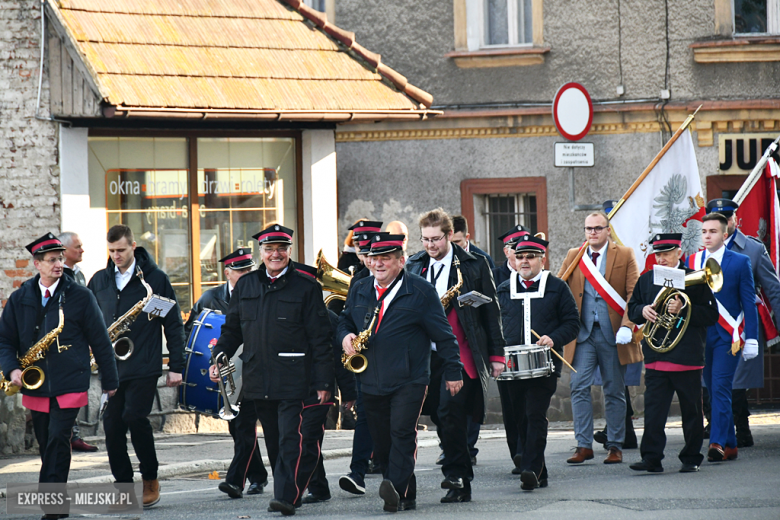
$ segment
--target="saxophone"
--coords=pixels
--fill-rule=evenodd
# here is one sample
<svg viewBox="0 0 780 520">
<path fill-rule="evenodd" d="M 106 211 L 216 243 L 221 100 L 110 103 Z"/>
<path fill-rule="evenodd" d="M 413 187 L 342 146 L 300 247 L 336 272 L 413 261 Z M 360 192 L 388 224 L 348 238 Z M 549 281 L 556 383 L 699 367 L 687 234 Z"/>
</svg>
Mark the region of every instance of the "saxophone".
<svg viewBox="0 0 780 520">
<path fill-rule="evenodd" d="M 449 306 L 453 299 L 458 295 L 463 284 L 463 279 L 462 274 L 460 268 L 460 264 L 459 260 L 456 256 L 452 264 L 456 267 L 457 273 L 457 283 L 444 294 L 441 298 L 441 303 L 446 313 Z"/>
<path fill-rule="evenodd" d="M 39 367 L 32 364 L 43 359 L 46 355 L 50 346 L 55 342 L 62 331 L 64 327 L 64 311 L 60 303 L 59 312 L 59 322 L 57 328 L 49 332 L 45 336 L 29 349 L 27 353 L 19 359 L 19 365 L 22 370 L 21 380 L 25 389 L 34 390 L 41 387 L 45 379 L 44 371 Z M 21 388 L 4 379 L 2 371 L 0 371 L 0 388 L 6 395 L 10 396 L 16 394 Z M 58 352 L 66 351 L 69 346 L 61 346 L 58 341 Z"/>
<path fill-rule="evenodd" d="M 379 312 L 380 306 L 376 306 L 374 310 L 373 316 L 367 328 L 363 331 L 359 333 L 353 341 L 352 345 L 356 353 L 352 355 L 348 355 L 344 352 L 341 359 L 346 369 L 354 373 L 361 373 L 367 369 L 367 358 L 359 352 L 367 348 L 367 344 L 371 336 Z"/>
<path fill-rule="evenodd" d="M 129 331 L 131 325 L 136 319 L 143 309 L 153 296 L 153 290 L 145 281 L 140 267 L 136 266 L 136 273 L 147 292 L 146 297 L 142 299 L 116 321 L 108 327 L 108 334 L 113 346 L 116 359 L 122 361 L 127 360 L 133 352 L 134 348 L 134 344 L 132 340 L 126 337 L 121 338 L 119 337 Z"/>
</svg>

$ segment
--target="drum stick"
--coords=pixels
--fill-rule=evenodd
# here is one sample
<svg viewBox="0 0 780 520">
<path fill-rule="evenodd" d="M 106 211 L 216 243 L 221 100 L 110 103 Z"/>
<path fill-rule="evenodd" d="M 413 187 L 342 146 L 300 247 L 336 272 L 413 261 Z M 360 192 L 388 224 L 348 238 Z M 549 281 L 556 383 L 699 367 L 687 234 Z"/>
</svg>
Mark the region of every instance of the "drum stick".
<svg viewBox="0 0 780 520">
<path fill-rule="evenodd" d="M 556 356 L 569 368 L 575 373 L 577 373 L 577 372 L 572 365 L 567 362 L 559 353 L 552 348 L 550 348 L 551 352 Z M 541 338 L 538 333 L 536 333 L 532 328 L 531 332 L 537 339 L 541 339 Z"/>
</svg>

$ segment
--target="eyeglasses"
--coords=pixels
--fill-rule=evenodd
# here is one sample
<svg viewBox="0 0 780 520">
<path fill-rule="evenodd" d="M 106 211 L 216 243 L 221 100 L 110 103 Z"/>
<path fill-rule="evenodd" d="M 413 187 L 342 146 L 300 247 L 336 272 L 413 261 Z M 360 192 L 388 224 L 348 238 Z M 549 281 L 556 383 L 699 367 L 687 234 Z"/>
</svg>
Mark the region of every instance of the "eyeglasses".
<svg viewBox="0 0 780 520">
<path fill-rule="evenodd" d="M 445 234 L 441 236 L 432 238 L 423 237 L 419 238 L 422 243 L 426 243 L 433 244 L 438 242 L 445 238 Z"/>
<path fill-rule="evenodd" d="M 285 246 L 280 246 L 276 248 L 270 247 L 263 247 L 262 249 L 264 253 L 269 254 L 273 254 L 274 252 L 278 252 L 283 254 L 288 252 L 289 248 L 289 246 L 283 245 Z"/>
<path fill-rule="evenodd" d="M 521 260 L 525 259 L 532 260 L 538 257 L 540 258 L 544 255 L 539 254 L 529 253 L 525 254 L 516 254 L 516 259 Z"/>
<path fill-rule="evenodd" d="M 51 258 L 47 260 L 42 260 L 40 261 L 45 262 L 52 266 L 56 265 L 58 263 L 64 263 L 64 257 L 60 256 L 60 257 Z"/>
<path fill-rule="evenodd" d="M 607 227 L 601 226 L 598 226 L 594 227 L 585 227 L 584 229 L 587 234 L 598 233 L 602 232 L 604 230 L 609 228 Z"/>
</svg>

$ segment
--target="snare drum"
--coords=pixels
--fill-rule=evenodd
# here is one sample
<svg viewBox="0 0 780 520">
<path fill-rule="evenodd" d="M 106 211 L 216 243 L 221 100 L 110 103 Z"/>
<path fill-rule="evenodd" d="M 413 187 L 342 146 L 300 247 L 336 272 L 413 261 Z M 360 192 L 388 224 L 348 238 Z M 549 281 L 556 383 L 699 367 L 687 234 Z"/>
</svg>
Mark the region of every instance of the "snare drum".
<svg viewBox="0 0 780 520">
<path fill-rule="evenodd" d="M 505 353 L 506 370 L 496 379 L 503 380 L 529 379 L 549 376 L 554 370 L 554 366 L 549 346 L 537 345 L 517 345 L 504 347 Z"/>
<path fill-rule="evenodd" d="M 223 405 L 217 382 L 211 382 L 208 373 L 211 362 L 211 351 L 216 344 L 220 335 L 222 326 L 225 322 L 225 316 L 217 311 L 207 309 L 202 311 L 194 323 L 185 351 L 186 361 L 182 384 L 179 393 L 179 404 L 182 409 L 201 413 L 218 418 L 218 414 Z M 240 347 L 233 360 L 237 371 L 232 375 L 236 384 L 236 390 L 230 398 L 237 400 L 241 390 L 241 375 L 242 363 L 239 357 L 243 347 Z"/>
</svg>

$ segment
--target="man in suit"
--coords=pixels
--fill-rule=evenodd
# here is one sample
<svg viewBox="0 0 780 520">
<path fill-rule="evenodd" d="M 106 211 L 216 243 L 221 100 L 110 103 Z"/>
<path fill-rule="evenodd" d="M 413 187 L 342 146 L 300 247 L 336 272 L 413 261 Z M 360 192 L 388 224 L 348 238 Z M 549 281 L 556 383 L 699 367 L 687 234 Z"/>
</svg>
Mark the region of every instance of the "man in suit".
<svg viewBox="0 0 780 520">
<path fill-rule="evenodd" d="M 492 268 L 492 273 L 496 287 L 510 278 L 512 274 L 516 273 L 515 266 L 515 252 L 514 248 L 518 241 L 522 236 L 530 234 L 528 229 L 521 225 L 517 225 L 497 238 L 503 241 L 503 250 L 506 260 L 500 266 Z"/>
<path fill-rule="evenodd" d="M 572 364 L 577 372 L 571 374 L 571 396 L 577 447 L 575 453 L 567 462 L 577 464 L 593 458 L 593 412 L 590 392 L 597 366 L 602 375 L 607 427 L 607 441 L 605 445 L 609 452 L 604 464 L 622 463 L 622 447 L 625 437 L 625 422 L 626 406 L 624 385 L 625 365 L 642 360 L 640 347 L 632 341 L 633 324 L 625 311 L 626 303 L 630 298 L 639 275 L 633 249 L 609 241 L 610 229 L 607 215 L 602 211 L 595 211 L 585 218 L 586 251 L 567 281 L 580 310 L 580 329 L 576 340 L 564 348 L 565 359 Z M 568 253 L 558 274 L 560 278 L 577 257 L 580 248 L 572 248 Z"/>
<path fill-rule="evenodd" d="M 719 316 L 718 324 L 709 327 L 705 354 L 704 381 L 709 391 L 711 402 L 711 425 L 708 461 L 713 462 L 737 459 L 738 452 L 732 408 L 732 385 L 739 357 L 739 349 L 743 346 L 739 328 L 744 324 L 744 346 L 742 356 L 746 362 L 758 356 L 758 314 L 755 303 L 755 287 L 750 260 L 747 256 L 729 250 L 725 244 L 728 226 L 728 219 L 720 213 L 709 213 L 702 220 L 702 242 L 706 249 L 688 258 L 688 268 L 701 269 L 708 258 L 713 258 L 719 262 L 723 276 L 723 288 L 715 294 L 718 303 Z"/>
<path fill-rule="evenodd" d="M 780 283 L 764 244 L 754 237 L 747 237 L 737 228 L 737 217 L 735 213 L 739 206 L 731 199 L 716 199 L 709 202 L 707 206 L 708 212 L 717 212 L 723 214 L 728 220 L 728 238 L 725 243 L 728 250 L 749 256 L 754 278 L 756 294 L 768 303 L 770 308 L 774 310 L 774 319 L 765 306 L 759 303 L 759 316 L 760 320 L 759 335 L 759 355 L 750 360 L 739 359 L 733 383 L 732 403 L 738 447 L 751 447 L 754 443 L 749 424 L 749 410 L 747 398 L 747 389 L 764 387 L 764 355 L 766 344 L 765 325 L 771 328 L 773 319 L 776 328 L 780 330 Z"/>
<path fill-rule="evenodd" d="M 453 233 L 451 242 L 459 246 L 467 252 L 474 254 L 475 253 L 480 255 L 486 258 L 491 270 L 496 267 L 490 255 L 470 242 L 470 235 L 468 226 L 468 222 L 464 216 L 460 215 L 456 215 L 452 217 L 453 227 Z"/>
</svg>

